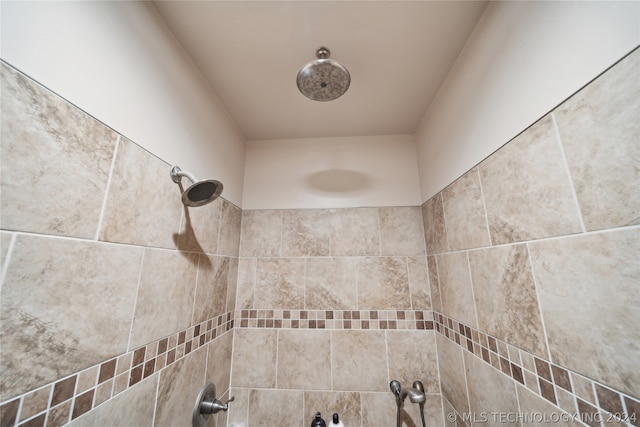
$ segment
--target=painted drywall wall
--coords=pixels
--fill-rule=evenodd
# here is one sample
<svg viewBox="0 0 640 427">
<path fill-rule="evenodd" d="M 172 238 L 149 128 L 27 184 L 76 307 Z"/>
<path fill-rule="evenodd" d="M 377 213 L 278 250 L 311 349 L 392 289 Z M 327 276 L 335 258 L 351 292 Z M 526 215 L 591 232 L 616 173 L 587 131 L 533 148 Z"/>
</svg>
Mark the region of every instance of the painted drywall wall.
<svg viewBox="0 0 640 427">
<path fill-rule="evenodd" d="M 241 205 L 244 167 L 244 138 L 217 96 L 166 27 L 151 3 L 143 2 L 23 2 L 1 1 L 1 54 L 2 59 L 170 164 L 177 164 L 201 178 L 216 178 L 225 184 L 224 197 L 234 204 Z"/>
<path fill-rule="evenodd" d="M 412 135 L 392 135 L 386 136 L 294 139 L 247 142 L 246 153 L 245 185 L 243 203 L 243 209 L 338 208 L 343 207 L 415 206 L 420 204 L 420 196 L 415 142 Z"/>
<path fill-rule="evenodd" d="M 640 1 L 623 2 L 612 1 L 600 2 L 569 1 L 533 2 L 496 2 L 489 5 L 417 130 L 416 137 L 422 201 L 426 201 L 453 181 L 511 139 L 640 44 Z"/>
</svg>

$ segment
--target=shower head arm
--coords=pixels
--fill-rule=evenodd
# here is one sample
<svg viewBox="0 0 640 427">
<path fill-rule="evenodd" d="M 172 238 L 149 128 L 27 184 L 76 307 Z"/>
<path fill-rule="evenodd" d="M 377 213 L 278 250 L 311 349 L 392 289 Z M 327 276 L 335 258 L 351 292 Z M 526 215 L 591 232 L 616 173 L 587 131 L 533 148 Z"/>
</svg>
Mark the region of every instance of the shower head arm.
<svg viewBox="0 0 640 427">
<path fill-rule="evenodd" d="M 194 183 L 198 182 L 194 175 L 188 172 L 184 171 L 181 170 L 178 166 L 174 166 L 171 170 L 171 175 L 173 182 L 177 184 L 180 183 L 182 177 L 186 177 L 188 179 L 193 183 Z"/>
</svg>

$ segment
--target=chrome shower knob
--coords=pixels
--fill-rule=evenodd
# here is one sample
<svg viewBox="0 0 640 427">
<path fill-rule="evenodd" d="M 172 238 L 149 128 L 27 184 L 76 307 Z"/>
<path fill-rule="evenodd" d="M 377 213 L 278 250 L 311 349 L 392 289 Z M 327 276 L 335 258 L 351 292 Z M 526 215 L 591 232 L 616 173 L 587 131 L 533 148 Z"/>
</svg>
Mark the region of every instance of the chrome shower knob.
<svg viewBox="0 0 640 427">
<path fill-rule="evenodd" d="M 227 411 L 229 408 L 229 403 L 235 400 L 235 396 L 232 397 L 224 404 L 216 398 L 216 392 L 215 385 L 211 382 L 206 384 L 200 392 L 193 411 L 192 422 L 193 427 L 205 427 L 211 414 L 214 414 L 220 411 Z"/>
</svg>

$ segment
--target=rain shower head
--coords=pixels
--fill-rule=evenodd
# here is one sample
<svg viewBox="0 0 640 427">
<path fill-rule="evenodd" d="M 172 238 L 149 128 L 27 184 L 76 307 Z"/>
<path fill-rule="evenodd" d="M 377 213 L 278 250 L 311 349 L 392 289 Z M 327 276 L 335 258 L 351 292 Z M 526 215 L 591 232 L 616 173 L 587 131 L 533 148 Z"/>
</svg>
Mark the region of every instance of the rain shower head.
<svg viewBox="0 0 640 427">
<path fill-rule="evenodd" d="M 350 75 L 347 69 L 342 64 L 335 60 L 329 59 L 330 52 L 328 48 L 324 47 L 320 47 L 316 52 L 317 59 L 312 61 L 307 64 L 298 72 L 297 79 L 297 85 L 300 92 L 309 99 L 317 101 L 329 101 L 337 98 L 343 95 L 349 87 L 350 83 Z"/>
<path fill-rule="evenodd" d="M 185 177 L 190 180 L 192 184 L 182 193 L 182 201 L 185 206 L 192 207 L 202 206 L 215 200 L 223 192 L 223 184 L 216 180 L 198 180 L 190 173 L 182 170 L 177 166 L 173 166 L 171 170 L 171 178 L 176 184 L 180 184 L 182 177 Z"/>
</svg>

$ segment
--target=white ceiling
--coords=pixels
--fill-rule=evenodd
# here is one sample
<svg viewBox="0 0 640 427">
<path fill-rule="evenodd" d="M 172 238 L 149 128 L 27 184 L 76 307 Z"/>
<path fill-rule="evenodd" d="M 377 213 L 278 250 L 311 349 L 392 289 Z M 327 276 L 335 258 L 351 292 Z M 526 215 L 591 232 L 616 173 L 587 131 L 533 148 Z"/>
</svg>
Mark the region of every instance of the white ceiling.
<svg viewBox="0 0 640 427">
<path fill-rule="evenodd" d="M 222 100 L 248 140 L 405 134 L 413 133 L 486 6 L 485 1 L 158 1 L 154 3 L 160 14 L 200 70 Z M 351 74 L 351 86 L 345 95 L 333 101 L 325 102 L 310 101 L 297 91 L 296 78 L 298 70 L 308 62 L 315 59 L 315 50 L 321 46 L 329 47 L 332 58 L 346 66 Z"/>
</svg>

